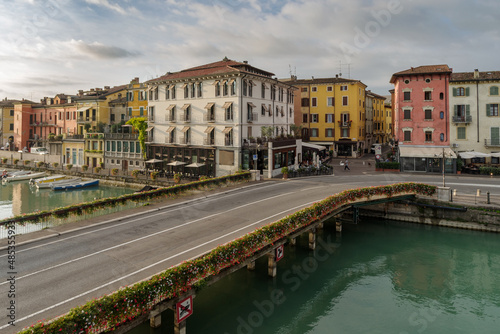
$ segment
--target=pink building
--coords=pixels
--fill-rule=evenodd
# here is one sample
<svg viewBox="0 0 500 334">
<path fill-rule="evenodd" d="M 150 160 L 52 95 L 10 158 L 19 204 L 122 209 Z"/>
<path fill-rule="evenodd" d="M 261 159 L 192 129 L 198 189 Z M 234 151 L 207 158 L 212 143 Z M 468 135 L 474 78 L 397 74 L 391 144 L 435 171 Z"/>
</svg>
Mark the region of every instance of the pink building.
<svg viewBox="0 0 500 334">
<path fill-rule="evenodd" d="M 395 86 L 394 93 L 394 128 L 395 140 L 399 147 L 399 154 L 402 171 L 442 172 L 443 152 L 444 154 L 446 171 L 453 172 L 453 161 L 456 157 L 450 148 L 449 129 L 448 87 L 452 70 L 446 65 L 431 65 L 413 68 L 393 74 L 390 81 Z"/>
</svg>

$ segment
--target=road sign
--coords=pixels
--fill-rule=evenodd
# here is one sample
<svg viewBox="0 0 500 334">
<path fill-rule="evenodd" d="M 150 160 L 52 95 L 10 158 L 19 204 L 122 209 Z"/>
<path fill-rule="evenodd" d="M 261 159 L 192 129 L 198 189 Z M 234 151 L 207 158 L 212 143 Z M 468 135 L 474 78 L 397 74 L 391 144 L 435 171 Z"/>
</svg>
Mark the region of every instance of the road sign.
<svg viewBox="0 0 500 334">
<path fill-rule="evenodd" d="M 253 156 L 253 160 L 258 160 L 258 158 L 257 154 L 254 154 Z"/>
<path fill-rule="evenodd" d="M 177 319 L 178 323 L 179 323 L 187 319 L 193 312 L 193 301 L 192 296 L 190 296 L 185 299 L 181 301 L 176 304 Z"/>
<path fill-rule="evenodd" d="M 284 246 L 282 245 L 280 246 L 275 249 L 276 261 L 276 262 L 280 260 L 284 257 Z"/>
<path fill-rule="evenodd" d="M 377 154 L 376 157 L 377 160 L 380 160 L 381 157 L 380 154 Z"/>
</svg>

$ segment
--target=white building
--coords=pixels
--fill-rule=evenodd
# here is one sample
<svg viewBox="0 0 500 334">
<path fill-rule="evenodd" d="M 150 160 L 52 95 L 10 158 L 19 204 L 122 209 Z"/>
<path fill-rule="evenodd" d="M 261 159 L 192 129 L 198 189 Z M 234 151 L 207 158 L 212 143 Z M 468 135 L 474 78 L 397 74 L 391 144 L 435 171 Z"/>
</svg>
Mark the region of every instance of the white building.
<svg viewBox="0 0 500 334">
<path fill-rule="evenodd" d="M 500 72 L 480 72 L 476 69 L 474 72 L 454 73 L 451 76 L 449 88 L 450 104 L 450 139 L 452 149 L 457 152 L 475 152 L 477 159 L 473 162 L 482 163 L 498 164 L 499 160 L 498 155 L 493 153 L 500 153 L 500 120 L 499 111 L 500 97 L 499 93 L 500 83 Z M 491 156 L 492 153 L 497 156 Z"/>
<path fill-rule="evenodd" d="M 200 66 L 165 75 L 147 82 L 148 88 L 148 120 L 149 142 L 148 157 L 164 161 L 163 168 L 181 169 L 185 172 L 191 171 L 200 175 L 222 176 L 233 173 L 241 167 L 266 171 L 277 169 L 295 162 L 297 151 L 290 147 L 282 148 L 283 152 L 276 150 L 272 151 L 259 146 L 256 139 L 262 136 L 262 127 L 272 127 L 273 136 L 286 136 L 291 133 L 290 127 L 293 123 L 293 87 L 274 78 L 272 73 L 254 67 L 245 62 L 237 62 L 226 58 L 221 61 Z M 257 161 L 253 161 L 255 156 L 259 157 Z M 275 153 L 283 153 L 275 157 Z"/>
</svg>

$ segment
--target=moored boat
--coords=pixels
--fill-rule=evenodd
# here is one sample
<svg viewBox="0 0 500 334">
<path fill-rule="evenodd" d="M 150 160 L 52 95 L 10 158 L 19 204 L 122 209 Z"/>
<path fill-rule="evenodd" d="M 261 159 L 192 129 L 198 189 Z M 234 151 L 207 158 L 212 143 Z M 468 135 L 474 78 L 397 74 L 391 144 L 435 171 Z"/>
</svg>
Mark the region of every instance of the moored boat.
<svg viewBox="0 0 500 334">
<path fill-rule="evenodd" d="M 56 185 L 51 187 L 54 191 L 68 190 L 79 189 L 89 187 L 96 186 L 100 183 L 98 179 L 91 179 L 93 180 L 74 182 L 68 183 L 60 185 Z"/>
<path fill-rule="evenodd" d="M 71 184 L 78 182 L 81 182 L 81 178 L 73 178 L 69 179 L 65 179 L 49 182 L 39 183 L 35 182 L 36 187 L 39 189 L 49 189 L 53 187 L 54 186 L 58 186 L 62 185 Z"/>
<path fill-rule="evenodd" d="M 41 178 L 35 180 L 35 179 L 30 180 L 31 185 L 32 184 L 39 185 L 37 184 L 49 183 L 65 179 L 66 175 L 65 175 L 59 174 L 61 175 L 52 175 Z"/>
<path fill-rule="evenodd" d="M 15 175 L 8 176 L 3 178 L 2 181 L 4 183 L 15 181 L 27 180 L 44 177 L 47 174 L 44 172 L 37 172 L 35 173 L 31 172 L 26 172 L 28 173 L 13 174 Z"/>
</svg>

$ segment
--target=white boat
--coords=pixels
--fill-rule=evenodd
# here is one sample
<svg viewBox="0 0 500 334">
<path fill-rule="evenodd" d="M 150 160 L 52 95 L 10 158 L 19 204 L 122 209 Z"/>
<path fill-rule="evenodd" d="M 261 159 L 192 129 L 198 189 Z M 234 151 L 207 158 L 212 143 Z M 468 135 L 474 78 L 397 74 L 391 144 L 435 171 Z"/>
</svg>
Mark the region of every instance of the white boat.
<svg viewBox="0 0 500 334">
<path fill-rule="evenodd" d="M 97 186 L 98 186 L 99 182 L 99 180 L 98 179 L 94 179 L 92 180 L 68 183 L 61 185 L 52 186 L 52 190 L 56 191 L 67 190 L 79 189 L 88 187 Z"/>
<path fill-rule="evenodd" d="M 48 183 L 65 179 L 66 175 L 65 175 L 59 174 L 61 175 L 52 175 L 45 177 L 37 179 L 30 180 L 30 183 L 33 184 L 37 184 Z"/>
<path fill-rule="evenodd" d="M 17 174 L 10 176 L 4 177 L 2 180 L 3 183 L 6 183 L 14 181 L 28 180 L 38 178 L 44 177 L 47 174 L 44 172 L 39 172 L 35 173 L 31 172 L 29 172 L 25 174 Z"/>
<path fill-rule="evenodd" d="M 77 182 L 81 182 L 81 178 L 71 178 L 69 179 L 60 179 L 55 181 L 39 183 L 35 181 L 35 184 L 38 189 L 49 189 L 55 187 L 53 186 L 58 186 L 70 184 Z"/>
<path fill-rule="evenodd" d="M 23 175 L 31 173 L 31 171 L 22 170 L 16 171 L 11 171 L 3 170 L 1 177 L 2 179 L 8 177 L 18 175 Z"/>
</svg>

